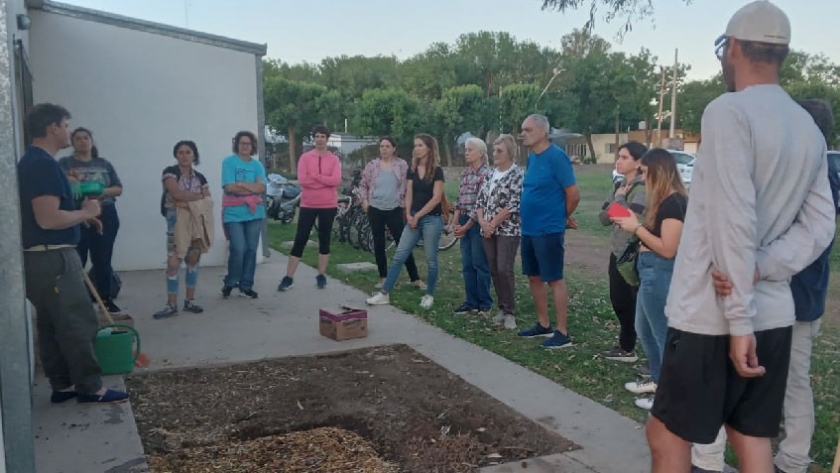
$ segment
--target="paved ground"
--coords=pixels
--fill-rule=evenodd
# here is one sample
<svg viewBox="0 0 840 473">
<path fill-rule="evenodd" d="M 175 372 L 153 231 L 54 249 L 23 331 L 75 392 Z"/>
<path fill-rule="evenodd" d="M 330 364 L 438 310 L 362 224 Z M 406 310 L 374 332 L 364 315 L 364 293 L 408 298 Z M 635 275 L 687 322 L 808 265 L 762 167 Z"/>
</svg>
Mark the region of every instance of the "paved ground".
<svg viewBox="0 0 840 473">
<path fill-rule="evenodd" d="M 124 285 L 119 304 L 132 315 L 142 338 L 143 351 L 153 360 L 149 369 L 195 366 L 341 351 L 368 346 L 403 342 L 548 429 L 552 429 L 583 448 L 576 451 L 529 461 L 525 470 L 520 464 L 488 468 L 483 471 L 501 473 L 518 471 L 551 472 L 643 473 L 649 470 L 650 461 L 643 430 L 639 424 L 495 354 L 447 334 L 413 316 L 387 306 L 369 309 L 369 337 L 337 343 L 318 335 L 318 309 L 328 305 L 351 304 L 362 306 L 366 294 L 332 280 L 326 291 L 315 288 L 315 270 L 301 264 L 292 291 L 276 293 L 276 285 L 285 270 L 286 257 L 274 252 L 269 260 L 258 268 L 256 290 L 261 294 L 257 301 L 236 297 L 223 301 L 218 295 L 224 270 L 220 268 L 202 268 L 198 300 L 207 310 L 202 315 L 186 314 L 164 321 L 154 321 L 150 315 L 162 305 L 165 291 L 163 272 L 121 273 Z M 49 406 L 47 382 L 40 377 L 35 388 L 38 473 L 73 473 L 80 472 L 137 473 L 148 471 L 129 404 L 118 406 L 80 406 L 72 402 L 59 406 Z M 115 376 L 108 385 L 120 386 L 122 380 Z"/>
</svg>

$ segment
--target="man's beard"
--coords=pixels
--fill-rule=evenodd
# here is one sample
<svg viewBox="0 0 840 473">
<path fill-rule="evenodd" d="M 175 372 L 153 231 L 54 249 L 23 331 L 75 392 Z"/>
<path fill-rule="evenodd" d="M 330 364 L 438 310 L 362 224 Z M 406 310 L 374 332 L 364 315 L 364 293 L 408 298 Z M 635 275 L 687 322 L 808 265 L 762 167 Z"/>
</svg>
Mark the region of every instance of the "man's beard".
<svg viewBox="0 0 840 473">
<path fill-rule="evenodd" d="M 735 75 L 734 68 L 730 65 L 723 61 L 722 65 L 722 69 L 723 77 L 726 88 L 728 92 L 736 92 Z"/>
</svg>

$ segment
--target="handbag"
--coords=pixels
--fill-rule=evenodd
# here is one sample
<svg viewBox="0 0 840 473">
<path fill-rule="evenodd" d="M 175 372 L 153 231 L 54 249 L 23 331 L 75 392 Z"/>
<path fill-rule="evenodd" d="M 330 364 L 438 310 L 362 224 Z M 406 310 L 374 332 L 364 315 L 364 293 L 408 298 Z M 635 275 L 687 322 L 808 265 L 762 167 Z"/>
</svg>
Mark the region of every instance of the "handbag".
<svg viewBox="0 0 840 473">
<path fill-rule="evenodd" d="M 628 284 L 633 287 L 639 287 L 640 281 L 636 265 L 639 249 L 640 242 L 636 237 L 632 237 L 627 243 L 622 253 L 617 259 L 616 266 L 619 273 Z"/>
</svg>

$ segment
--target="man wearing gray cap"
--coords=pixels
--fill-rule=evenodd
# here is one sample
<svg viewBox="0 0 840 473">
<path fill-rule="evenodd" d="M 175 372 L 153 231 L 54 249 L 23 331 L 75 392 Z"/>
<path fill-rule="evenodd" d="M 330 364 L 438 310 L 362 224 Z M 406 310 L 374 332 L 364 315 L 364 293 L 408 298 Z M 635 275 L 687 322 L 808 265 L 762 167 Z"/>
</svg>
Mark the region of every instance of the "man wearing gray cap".
<svg viewBox="0 0 840 473">
<path fill-rule="evenodd" d="M 655 473 L 689 473 L 691 466 L 690 443 L 708 444 L 714 441 L 722 424 L 725 428 L 738 457 L 741 473 L 772 473 L 774 469 L 770 439 L 778 436 L 789 365 L 794 306 L 788 280 L 815 260 L 833 240 L 835 211 L 827 176 L 826 143 L 810 115 L 779 86 L 779 70 L 789 51 L 790 23 L 785 13 L 767 0 L 758 0 L 736 11 L 716 46 L 728 92 L 706 107 L 701 126 L 703 141 L 693 175 L 692 190 L 666 308 L 669 325 L 659 383 L 647 428 Z M 732 284 L 731 294 L 718 299 L 712 280 L 713 268 L 727 276 Z"/>
</svg>

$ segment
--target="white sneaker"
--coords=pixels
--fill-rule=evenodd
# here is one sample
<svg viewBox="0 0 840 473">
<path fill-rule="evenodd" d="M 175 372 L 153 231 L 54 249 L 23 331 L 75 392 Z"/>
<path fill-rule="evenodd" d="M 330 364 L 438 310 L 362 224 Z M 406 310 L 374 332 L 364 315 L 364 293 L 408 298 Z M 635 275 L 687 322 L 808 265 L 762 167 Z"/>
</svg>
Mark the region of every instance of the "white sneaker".
<svg viewBox="0 0 840 473">
<path fill-rule="evenodd" d="M 390 304 L 390 300 L 389 295 L 381 292 L 377 292 L 365 301 L 369 305 L 386 305 Z"/>
<path fill-rule="evenodd" d="M 651 394 L 655 393 L 657 387 L 656 383 L 648 379 L 648 380 L 629 382 L 624 385 L 627 390 L 635 394 Z"/>
<path fill-rule="evenodd" d="M 513 330 L 517 328 L 516 320 L 514 315 L 510 314 L 504 316 L 504 325 L 505 329 L 509 330 Z"/>
<path fill-rule="evenodd" d="M 495 325 L 502 325 L 505 321 L 505 316 L 504 314 L 500 309 L 494 316 L 492 319 L 492 324 Z"/>
<path fill-rule="evenodd" d="M 426 294 L 428 295 L 424 295 L 421 299 L 420 307 L 427 310 L 431 308 L 433 306 L 434 302 L 434 297 L 430 295 Z"/>
<path fill-rule="evenodd" d="M 636 399 L 635 404 L 638 407 L 642 409 L 650 411 L 652 409 L 654 400 L 653 398 L 639 398 L 641 399 Z"/>
<path fill-rule="evenodd" d="M 383 279 L 376 284 L 374 285 L 375 289 L 380 289 L 384 286 L 385 280 Z"/>
</svg>

